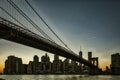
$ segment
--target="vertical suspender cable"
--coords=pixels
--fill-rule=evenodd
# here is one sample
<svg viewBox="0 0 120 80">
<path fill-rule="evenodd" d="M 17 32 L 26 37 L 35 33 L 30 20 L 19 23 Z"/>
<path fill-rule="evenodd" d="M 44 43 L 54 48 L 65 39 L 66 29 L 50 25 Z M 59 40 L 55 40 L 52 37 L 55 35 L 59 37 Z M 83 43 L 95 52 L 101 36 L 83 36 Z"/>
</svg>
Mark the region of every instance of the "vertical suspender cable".
<svg viewBox="0 0 120 80">
<path fill-rule="evenodd" d="M 22 26 L 27 29 L 29 29 L 27 27 L 20 22 L 18 21 L 20 20 L 18 20 L 12 16 L 9 12 L 4 9 L 5 8 L 0 7 L 0 9 L 4 11 L 4 12 L 12 18 Z"/>
<path fill-rule="evenodd" d="M 14 3 L 13 1 L 9 0 L 7 0 L 10 4 L 11 5 L 24 17 L 30 24 L 34 27 L 46 38 L 52 41 L 53 41 L 47 34 L 34 23 L 22 10 L 15 4 Z"/>
<path fill-rule="evenodd" d="M 38 15 L 38 13 L 32 6 L 28 1 L 29 0 L 25 0 L 26 2 L 32 9 L 36 14 L 43 22 L 47 27 L 59 40 L 63 45 L 64 43 L 64 46 L 68 48 L 68 49 L 72 51 L 62 40 L 61 38 L 60 40 L 60 38 L 52 29 L 45 21 L 40 15 L 39 13 Z"/>
</svg>

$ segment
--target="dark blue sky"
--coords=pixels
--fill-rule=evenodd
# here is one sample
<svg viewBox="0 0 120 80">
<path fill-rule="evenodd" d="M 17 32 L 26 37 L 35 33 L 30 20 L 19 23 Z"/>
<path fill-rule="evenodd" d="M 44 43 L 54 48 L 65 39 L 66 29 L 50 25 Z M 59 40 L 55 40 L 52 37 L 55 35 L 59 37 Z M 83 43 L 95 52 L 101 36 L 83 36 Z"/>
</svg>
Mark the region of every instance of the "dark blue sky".
<svg viewBox="0 0 120 80">
<path fill-rule="evenodd" d="M 50 26 L 63 40 L 64 42 L 68 44 L 68 45 L 74 52 L 78 53 L 80 49 L 79 49 L 81 45 L 84 57 L 87 58 L 87 53 L 88 51 L 92 51 L 93 52 L 93 56 L 98 56 L 100 60 L 101 61 L 102 61 L 101 65 L 109 65 L 110 63 L 110 58 L 111 54 L 118 52 L 120 52 L 120 1 L 118 0 L 29 0 L 29 1 L 37 11 Z M 37 55 L 39 52 L 37 49 L 36 51 L 31 48 L 26 48 L 24 45 L 21 51 L 20 49 L 21 47 L 21 45 L 20 45 L 2 40 L 0 40 L 0 45 L 3 45 L 0 47 L 1 55 L 4 57 L 2 58 L 6 58 L 4 54 L 8 54 L 7 55 L 13 52 L 13 54 L 26 53 L 30 53 L 31 54 L 30 59 L 30 61 L 33 56 L 34 55 L 32 51 L 36 52 Z M 32 11 L 27 5 L 26 7 L 24 0 L 21 0 L 21 2 L 18 0 L 12 0 L 26 13 L 39 25 L 40 22 L 38 18 Z M 10 8 L 2 3 L 6 1 L 1 0 L 0 2 L 2 6 L 9 9 Z M 46 33 L 48 32 L 47 29 L 43 26 L 42 25 L 43 31 L 44 29 Z M 11 10 L 12 15 L 14 12 L 14 10 Z M 51 36 L 52 38 L 56 40 L 54 36 Z M 26 56 L 21 54 L 19 56 L 21 55 L 21 57 Z M 3 17 L 3 12 L 0 12 Z M 25 20 L 20 20 L 24 23 Z M 12 47 L 9 47 L 9 45 L 12 45 Z M 14 50 L 13 47 L 16 47 Z M 13 50 L 12 51 L 12 52 L 9 51 Z M 7 51 L 6 49 L 7 46 Z"/>
<path fill-rule="evenodd" d="M 119 37 L 120 31 L 120 1 L 116 0 L 117 1 L 109 0 L 90 0 L 92 1 L 86 0 L 38 0 L 34 1 L 33 4 L 35 4 L 36 9 L 40 12 L 43 17 L 48 23 L 57 33 L 72 49 L 74 51 L 77 53 L 79 50 L 79 46 L 82 46 L 83 54 L 86 58 L 88 50 L 89 51 L 93 51 L 93 55 L 95 56 L 99 56 L 101 60 L 108 62 L 110 62 L 110 55 L 116 52 L 120 52 L 120 35 Z"/>
<path fill-rule="evenodd" d="M 90 48 L 92 47 L 96 49 L 97 50 L 101 50 L 101 52 L 104 52 L 105 49 L 110 50 L 116 49 L 114 50 L 117 50 L 113 52 L 119 52 L 120 44 L 120 36 L 119 38 L 120 30 L 120 26 L 119 28 L 120 22 L 120 1 L 116 0 L 94 0 L 89 1 L 87 0 L 43 0 L 37 1 L 37 0 L 32 4 L 35 4 L 36 8 L 37 6 L 39 11 L 40 10 L 43 17 L 49 24 L 52 28 L 54 24 L 54 26 L 57 30 L 55 31 L 58 31 L 58 36 L 60 33 L 60 36 L 63 35 L 67 41 L 71 43 L 72 45 L 76 44 L 80 44 L 75 46 L 80 46 L 80 45 L 84 47 L 84 45 L 85 45 Z"/>
</svg>

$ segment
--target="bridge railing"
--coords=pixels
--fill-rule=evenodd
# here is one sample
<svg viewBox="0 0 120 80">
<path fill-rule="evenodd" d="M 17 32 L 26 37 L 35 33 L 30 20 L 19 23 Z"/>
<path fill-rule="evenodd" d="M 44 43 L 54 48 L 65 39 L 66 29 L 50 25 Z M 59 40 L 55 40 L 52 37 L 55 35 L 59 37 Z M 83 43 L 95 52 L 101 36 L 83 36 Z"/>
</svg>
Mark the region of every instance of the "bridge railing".
<svg viewBox="0 0 120 80">
<path fill-rule="evenodd" d="M 39 35 L 34 33 L 33 32 L 18 25 L 13 23 L 14 22 L 12 22 L 1 17 L 0 18 L 0 23 L 8 26 L 9 27 L 10 27 L 16 30 L 26 34 L 35 38 L 39 40 L 41 39 L 42 40 L 46 42 L 51 45 L 56 46 L 54 47 L 59 48 L 66 51 L 67 52 L 68 52 L 76 56 L 78 55 L 73 52 L 61 46 L 54 42 Z"/>
</svg>

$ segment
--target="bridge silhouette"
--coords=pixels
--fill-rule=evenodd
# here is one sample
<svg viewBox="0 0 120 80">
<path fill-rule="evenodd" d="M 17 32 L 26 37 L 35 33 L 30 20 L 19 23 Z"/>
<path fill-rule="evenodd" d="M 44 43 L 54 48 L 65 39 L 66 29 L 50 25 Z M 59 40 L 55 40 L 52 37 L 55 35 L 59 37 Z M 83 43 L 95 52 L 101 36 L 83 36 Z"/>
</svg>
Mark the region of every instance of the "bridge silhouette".
<svg viewBox="0 0 120 80">
<path fill-rule="evenodd" d="M 100 71 L 101 73 L 101 69 L 100 69 L 96 66 L 89 62 L 83 58 L 81 58 L 76 54 L 74 52 L 70 51 L 67 49 L 59 45 L 54 42 L 43 37 L 39 35 L 34 33 L 31 31 L 19 26 L 19 25 L 13 23 L 5 19 L 0 17 L 0 38 L 11 41 L 21 44 L 29 46 L 35 48 L 49 52 L 55 54 L 68 58 L 72 60 L 77 61 L 83 64 L 84 64 L 94 70 L 95 69 L 97 69 L 99 73 Z"/>
<path fill-rule="evenodd" d="M 61 46 L 52 40 L 50 39 L 48 39 L 37 34 L 26 28 L 27 27 L 23 28 L 23 27 L 16 24 L 15 23 L 8 20 L 4 18 L 0 17 L 0 38 L 3 39 L 7 40 L 21 44 L 32 47 L 38 49 L 42 50 L 55 54 L 68 58 L 72 60 L 77 61 L 89 67 L 91 72 L 89 73 L 92 74 L 97 74 L 102 72 L 102 70 L 97 66 L 92 64 L 92 63 L 85 59 L 80 57 L 71 50 L 66 46 L 69 49 L 65 49 L 67 48 Z M 29 21 L 33 26 L 39 30 L 41 29 L 33 22 L 32 21 L 29 17 L 27 17 L 25 13 L 16 6 L 15 5 L 11 0 L 7 0 L 15 9 Z M 56 36 L 61 42 L 65 45 L 65 44 L 54 32 L 47 24 L 42 18 L 29 3 L 29 2 L 26 1 L 28 0 L 25 0 L 28 4 L 38 16 Z M 16 21 L 18 22 L 20 22 L 16 19 L 5 10 L 1 7 L 0 8 Z M 51 37 L 47 36 L 44 32 L 43 34 L 49 38 Z M 22 23 L 18 23 L 20 24 L 24 26 Z"/>
</svg>

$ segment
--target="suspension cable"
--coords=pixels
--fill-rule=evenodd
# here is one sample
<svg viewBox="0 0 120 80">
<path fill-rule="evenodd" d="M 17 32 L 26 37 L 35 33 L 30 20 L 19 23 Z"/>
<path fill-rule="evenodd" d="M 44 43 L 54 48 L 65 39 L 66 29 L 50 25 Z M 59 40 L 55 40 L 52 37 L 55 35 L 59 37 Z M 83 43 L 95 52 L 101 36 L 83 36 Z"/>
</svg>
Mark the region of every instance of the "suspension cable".
<svg viewBox="0 0 120 80">
<path fill-rule="evenodd" d="M 35 24 L 35 22 L 34 22 L 21 10 L 13 1 L 9 0 L 7 0 L 8 4 L 9 2 L 11 6 L 12 5 L 24 18 L 34 27 L 46 38 L 52 41 L 53 41 L 44 31 Z"/>
<path fill-rule="evenodd" d="M 30 1 L 26 0 L 25 1 L 36 14 L 43 22 L 47 27 L 58 39 L 65 47 L 72 51 L 63 41 L 61 38 L 60 40 L 60 38 L 52 29 L 46 22 L 40 15 L 39 13 L 38 15 L 38 13 L 32 6 L 29 2 Z"/>
<path fill-rule="evenodd" d="M 3 8 L 1 6 L 0 9 L 3 11 L 13 19 L 16 21 L 22 26 L 27 29 L 29 29 L 27 27 L 14 17 L 7 11 Z"/>
</svg>

